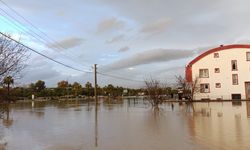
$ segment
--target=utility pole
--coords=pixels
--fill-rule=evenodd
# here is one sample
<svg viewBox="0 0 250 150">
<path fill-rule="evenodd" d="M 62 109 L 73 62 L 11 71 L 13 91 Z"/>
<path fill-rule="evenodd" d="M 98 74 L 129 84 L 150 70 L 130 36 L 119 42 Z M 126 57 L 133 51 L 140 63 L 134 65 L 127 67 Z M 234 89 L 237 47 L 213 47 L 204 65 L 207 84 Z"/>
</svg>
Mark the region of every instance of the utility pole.
<svg viewBox="0 0 250 150">
<path fill-rule="evenodd" d="M 94 64 L 94 85 L 95 83 L 94 87 L 95 85 L 94 90 L 95 99 L 96 107 L 98 103 L 97 92 L 97 64 Z"/>
<path fill-rule="evenodd" d="M 95 100 L 95 144 L 96 148 L 98 145 L 98 104 L 97 89 L 97 64 L 94 64 L 94 85 L 95 83 L 94 87 L 95 86 L 94 90 Z"/>
</svg>

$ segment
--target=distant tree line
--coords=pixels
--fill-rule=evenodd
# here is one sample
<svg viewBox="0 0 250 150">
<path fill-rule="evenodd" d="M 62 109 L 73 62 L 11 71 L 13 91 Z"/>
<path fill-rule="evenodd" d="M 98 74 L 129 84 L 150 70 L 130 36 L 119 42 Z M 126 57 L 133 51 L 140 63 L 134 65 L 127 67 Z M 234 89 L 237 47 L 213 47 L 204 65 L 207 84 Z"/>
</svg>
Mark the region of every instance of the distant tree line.
<svg viewBox="0 0 250 150">
<path fill-rule="evenodd" d="M 36 96 L 34 97 L 48 97 L 52 98 L 65 97 L 69 96 L 73 98 L 79 97 L 82 96 L 89 97 L 93 97 L 94 95 L 94 86 L 89 82 L 88 82 L 83 85 L 77 82 L 71 83 L 67 81 L 63 80 L 58 82 L 56 87 L 51 88 L 47 87 L 44 81 L 40 80 L 34 83 L 29 84 L 28 86 L 22 87 L 12 87 L 13 82 L 14 82 L 12 78 L 8 77 L 4 83 L 2 88 L 0 88 L 0 94 L 2 98 L 0 99 L 5 99 L 10 95 L 8 99 L 16 100 L 25 99 L 31 99 L 32 94 Z M 103 87 L 97 86 L 97 91 L 99 96 L 108 96 L 114 98 L 122 96 L 131 96 L 146 95 L 148 94 L 148 90 L 144 88 L 135 89 L 131 88 L 126 88 L 119 86 L 115 86 L 111 84 L 109 84 Z M 169 95 L 177 93 L 177 91 L 176 90 L 171 88 L 172 87 L 165 87 L 161 89 L 163 95 L 164 94 Z"/>
<path fill-rule="evenodd" d="M 70 83 L 69 82 L 64 80 L 57 83 L 57 87 L 51 88 L 46 87 L 46 85 L 44 81 L 40 80 L 34 83 L 32 83 L 25 87 L 15 87 L 13 89 L 10 85 L 14 82 L 13 81 L 12 79 L 10 83 L 4 82 L 7 84 L 3 84 L 3 88 L 0 88 L 0 94 L 2 98 L 2 99 L 6 99 L 10 94 L 12 99 L 32 98 L 31 97 L 33 94 L 37 97 L 60 97 L 67 96 L 76 97 L 80 96 L 93 97 L 94 95 L 94 89 L 93 85 L 89 82 L 85 83 L 84 87 L 79 83 L 78 82 Z M 98 95 L 114 97 L 116 97 L 124 95 L 136 95 L 141 92 L 143 92 L 143 89 L 129 89 L 118 86 L 115 86 L 111 84 L 108 85 L 103 87 L 97 86 Z M 125 93 L 124 92 L 125 88 L 129 92 Z"/>
</svg>

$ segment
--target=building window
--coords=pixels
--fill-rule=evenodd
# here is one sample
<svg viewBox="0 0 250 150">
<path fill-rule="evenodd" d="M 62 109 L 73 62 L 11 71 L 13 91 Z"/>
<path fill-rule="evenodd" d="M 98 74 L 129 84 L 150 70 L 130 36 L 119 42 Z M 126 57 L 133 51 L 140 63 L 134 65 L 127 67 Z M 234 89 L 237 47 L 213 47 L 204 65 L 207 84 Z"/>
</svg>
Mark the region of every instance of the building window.
<svg viewBox="0 0 250 150">
<path fill-rule="evenodd" d="M 249 61 L 250 61 L 250 52 L 246 52 L 246 60 Z"/>
<path fill-rule="evenodd" d="M 209 84 L 207 83 L 205 84 L 200 84 L 200 93 L 209 93 L 210 91 Z"/>
<path fill-rule="evenodd" d="M 232 74 L 232 84 L 234 85 L 238 85 L 238 74 Z"/>
<path fill-rule="evenodd" d="M 232 60 L 231 63 L 232 71 L 237 71 L 237 60 Z"/>
<path fill-rule="evenodd" d="M 221 83 L 216 83 L 215 86 L 217 88 L 221 88 Z"/>
<path fill-rule="evenodd" d="M 208 69 L 200 69 L 199 72 L 199 77 L 202 78 L 208 78 L 209 77 L 209 73 Z"/>
<path fill-rule="evenodd" d="M 215 73 L 220 73 L 220 68 L 215 68 L 214 72 L 215 70 Z"/>
<path fill-rule="evenodd" d="M 214 53 L 214 58 L 219 58 L 219 53 Z"/>
</svg>

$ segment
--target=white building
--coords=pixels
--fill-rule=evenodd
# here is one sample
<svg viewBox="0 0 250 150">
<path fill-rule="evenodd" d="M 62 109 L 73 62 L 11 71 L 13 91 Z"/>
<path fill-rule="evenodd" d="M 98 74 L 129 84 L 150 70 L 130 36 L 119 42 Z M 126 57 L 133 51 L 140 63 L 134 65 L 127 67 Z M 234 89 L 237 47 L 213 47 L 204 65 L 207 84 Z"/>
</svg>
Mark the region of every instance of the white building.
<svg viewBox="0 0 250 150">
<path fill-rule="evenodd" d="M 197 57 L 188 64 L 186 68 L 186 78 L 188 82 L 193 82 L 196 80 L 198 81 L 197 90 L 194 95 L 194 100 L 200 100 L 205 99 L 216 100 L 221 99 L 225 100 L 234 99 L 250 99 L 250 45 L 229 45 L 223 46 L 209 50 Z"/>
</svg>

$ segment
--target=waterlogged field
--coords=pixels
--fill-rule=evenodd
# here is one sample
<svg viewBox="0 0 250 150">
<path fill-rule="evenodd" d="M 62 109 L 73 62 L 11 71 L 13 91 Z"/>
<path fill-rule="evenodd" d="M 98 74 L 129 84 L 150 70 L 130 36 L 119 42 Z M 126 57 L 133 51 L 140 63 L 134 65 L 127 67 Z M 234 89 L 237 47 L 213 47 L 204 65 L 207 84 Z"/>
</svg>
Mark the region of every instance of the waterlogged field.
<svg viewBox="0 0 250 150">
<path fill-rule="evenodd" d="M 126 100 L 122 101 L 105 101 L 101 100 L 98 110 L 95 110 L 94 103 L 78 102 L 31 102 L 11 104 L 8 108 L 9 113 L 5 112 L 0 121 L 0 149 L 13 150 L 90 150 L 94 149 L 107 150 L 126 150 L 130 149 L 135 150 L 199 150 L 250 150 L 250 102 L 217 102 L 188 104 L 182 103 L 173 103 L 173 106 L 169 103 L 162 104 L 159 111 L 155 111 L 143 101 L 130 101 Z"/>
</svg>

